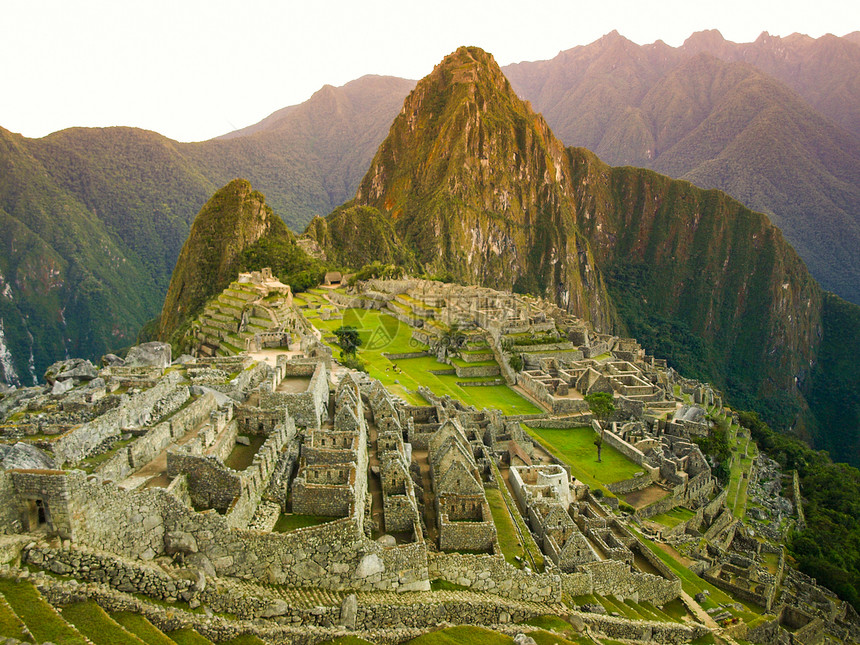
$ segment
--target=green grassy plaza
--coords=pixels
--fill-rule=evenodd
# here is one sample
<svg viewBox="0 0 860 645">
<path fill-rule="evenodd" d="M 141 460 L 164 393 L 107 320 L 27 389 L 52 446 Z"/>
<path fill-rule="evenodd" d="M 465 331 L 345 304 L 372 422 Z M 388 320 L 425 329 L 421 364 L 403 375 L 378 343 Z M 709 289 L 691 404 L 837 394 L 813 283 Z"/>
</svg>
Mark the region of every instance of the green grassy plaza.
<svg viewBox="0 0 860 645">
<path fill-rule="evenodd" d="M 611 446 L 604 442 L 601 453 L 601 462 L 597 462 L 597 450 L 593 442 L 596 435 L 591 427 L 579 427 L 560 429 L 536 429 L 523 424 L 522 428 L 546 449 L 567 463 L 570 467 L 571 476 L 593 488 L 605 489 L 606 485 L 634 477 L 637 473 L 642 472 L 642 467 L 633 462 Z"/>
<path fill-rule="evenodd" d="M 669 528 L 673 528 L 679 524 L 688 520 L 695 516 L 694 512 L 686 508 L 681 507 L 677 507 L 667 512 L 653 516 L 649 519 L 665 526 Z"/>
<path fill-rule="evenodd" d="M 459 377 L 455 375 L 435 374 L 430 372 L 454 369 L 449 365 L 437 362 L 433 356 L 404 359 L 389 359 L 384 354 L 400 354 L 426 351 L 428 347 L 412 339 L 412 328 L 390 315 L 376 310 L 345 309 L 342 319 L 324 320 L 302 311 L 325 336 L 332 336 L 334 331 L 342 326 L 353 326 L 358 330 L 362 343 L 357 354 L 366 364 L 368 374 L 383 383 L 386 387 L 409 403 L 415 405 L 426 405 L 426 401 L 416 392 L 419 386 L 426 386 L 438 395 L 449 395 L 477 408 L 496 408 L 507 414 L 540 414 L 542 410 L 505 385 L 463 387 L 457 383 L 486 381 L 485 377 Z M 334 343 L 327 342 L 337 358 L 341 351 Z"/>
</svg>

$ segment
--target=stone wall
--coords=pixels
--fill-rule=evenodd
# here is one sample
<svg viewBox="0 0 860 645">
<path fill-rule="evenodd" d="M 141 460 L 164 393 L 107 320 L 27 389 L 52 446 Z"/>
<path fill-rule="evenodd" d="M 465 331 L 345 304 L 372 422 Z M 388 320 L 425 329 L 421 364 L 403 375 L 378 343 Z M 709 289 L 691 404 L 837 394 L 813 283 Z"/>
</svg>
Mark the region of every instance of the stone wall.
<svg viewBox="0 0 860 645">
<path fill-rule="evenodd" d="M 120 481 L 153 459 L 174 440 L 182 437 L 188 431 L 206 420 L 217 407 L 216 399 L 211 392 L 207 392 L 187 407 L 174 414 L 167 420 L 150 429 L 128 446 L 118 449 L 114 455 L 97 467 L 96 471 L 102 478 Z"/>
<path fill-rule="evenodd" d="M 674 644 L 689 643 L 707 634 L 711 631 L 704 626 L 650 621 L 632 621 L 610 616 L 591 613 L 577 612 L 571 612 L 570 617 L 572 621 L 578 621 L 587 625 L 593 630 L 609 638 L 649 643 Z"/>
<path fill-rule="evenodd" d="M 603 439 L 606 444 L 611 446 L 620 452 L 626 457 L 638 465 L 642 465 L 645 460 L 644 454 L 639 450 L 610 430 L 603 432 Z"/>
<path fill-rule="evenodd" d="M 17 500 L 16 506 L 20 511 L 22 518 L 29 517 L 26 523 L 31 526 L 22 526 L 24 530 L 35 531 L 37 527 L 33 525 L 39 520 L 33 516 L 37 500 L 43 506 L 48 533 L 53 534 L 65 539 L 74 537 L 74 530 L 72 516 L 71 496 L 65 471 L 39 470 L 12 470 L 12 478 Z"/>
<path fill-rule="evenodd" d="M 446 513 L 440 517 L 439 548 L 444 551 L 479 551 L 492 552 L 496 539 L 496 529 L 493 521 L 450 521 Z"/>
<path fill-rule="evenodd" d="M 316 362 L 314 366 L 313 375 L 306 391 L 301 393 L 287 393 L 275 391 L 279 382 L 264 384 L 260 394 L 260 407 L 267 408 L 287 407 L 289 413 L 294 419 L 298 426 L 318 428 L 322 420 L 327 417 L 328 395 L 329 397 L 328 371 L 323 362 Z M 278 368 L 286 372 L 290 369 L 290 363 L 279 356 Z"/>
<path fill-rule="evenodd" d="M 18 533 L 22 530 L 21 513 L 17 500 L 11 472 L 0 470 L 0 534 L 13 534 Z"/>
<path fill-rule="evenodd" d="M 224 466 L 220 459 L 214 456 L 199 456 L 176 451 L 169 451 L 167 455 L 167 472 L 169 476 L 174 477 L 180 474 L 185 474 L 190 481 L 189 494 L 193 505 L 198 508 L 207 509 L 214 509 L 225 514 L 242 490 L 242 482 L 239 474 Z"/>
<path fill-rule="evenodd" d="M 333 517 L 348 517 L 353 507 L 355 496 L 355 487 L 347 482 L 343 484 L 320 484 L 307 481 L 304 477 L 298 477 L 294 480 L 291 490 L 291 509 L 293 513 L 317 515 Z M 354 465 L 349 471 L 354 481 Z M 309 468 L 301 472 L 307 473 Z"/>
<path fill-rule="evenodd" d="M 645 472 L 644 474 L 636 476 L 632 478 L 624 480 L 607 485 L 607 487 L 613 494 L 622 495 L 645 488 L 654 482 L 654 476 L 649 472 Z"/>
<path fill-rule="evenodd" d="M 430 578 L 438 578 L 477 591 L 485 591 L 517 600 L 553 603 L 561 603 L 562 586 L 560 577 L 556 574 L 541 574 L 518 569 L 507 563 L 502 555 L 480 555 L 430 552 L 428 556 Z"/>
<path fill-rule="evenodd" d="M 565 593 L 574 596 L 591 594 L 602 595 L 613 595 L 621 599 L 629 598 L 639 602 L 647 601 L 660 605 L 679 597 L 681 590 L 681 580 L 675 576 L 671 579 L 646 573 L 632 571 L 628 564 L 617 560 L 606 560 L 579 566 L 577 573 L 560 573 Z"/>
<path fill-rule="evenodd" d="M 22 555 L 22 561 L 61 575 L 69 575 L 79 580 L 109 584 L 112 588 L 129 593 L 142 593 L 151 597 L 167 601 L 177 601 L 181 594 L 190 590 L 194 585 L 194 581 L 170 576 L 161 569 L 138 562 L 126 561 L 110 554 L 77 548 L 53 548 L 46 545 L 35 545 L 31 548 L 26 548 Z"/>
<path fill-rule="evenodd" d="M 803 504 L 800 489 L 799 475 L 796 469 L 793 472 L 792 482 L 793 494 L 793 499 L 798 519 L 798 529 L 802 530 L 805 526 L 805 517 L 803 509 Z"/>
<path fill-rule="evenodd" d="M 427 632 L 428 626 L 443 623 L 486 625 L 512 636 L 530 629 L 518 623 L 548 612 L 545 605 L 484 598 L 476 594 L 458 594 L 454 597 L 441 597 L 437 594 L 418 594 L 411 598 L 404 597 L 396 604 L 356 604 L 354 616 L 348 627 L 343 627 L 341 606 L 296 606 L 268 597 L 257 597 L 235 592 L 235 587 L 207 585 L 197 597 L 216 612 L 234 614 L 237 619 L 185 611 L 175 606 L 163 606 L 94 582 L 81 584 L 54 578 L 39 572 L 28 577 L 47 601 L 57 607 L 92 599 L 109 613 L 125 611 L 141 615 L 166 634 L 182 628 L 193 629 L 214 642 L 223 642 L 244 635 L 255 635 L 270 643 L 289 643 L 293 645 L 316 645 L 346 636 L 356 637 L 381 645 L 395 645 L 417 637 Z M 260 616 L 274 617 L 274 620 L 249 620 Z"/>
<path fill-rule="evenodd" d="M 555 414 L 568 414 L 588 411 L 588 404 L 583 399 L 563 398 L 555 397 L 546 385 L 526 372 L 520 372 L 517 376 L 517 383 L 529 394 L 539 402 Z"/>
<path fill-rule="evenodd" d="M 100 445 L 108 438 L 120 434 L 124 428 L 144 426 L 149 420 L 149 416 L 154 405 L 176 387 L 183 377 L 177 372 L 171 372 L 159 380 L 157 384 L 145 391 L 131 395 L 123 395 L 119 406 L 110 410 L 93 420 L 71 431 L 53 443 L 52 449 L 58 468 L 65 464 L 76 464 L 95 448 Z"/>
<path fill-rule="evenodd" d="M 113 552 L 124 557 L 149 560 L 165 552 L 165 534 L 177 532 L 188 534 L 200 554 L 211 562 L 219 576 L 230 576 L 272 583 L 333 589 L 428 590 L 429 586 L 426 546 L 420 543 L 385 547 L 367 538 L 354 517 L 280 534 L 233 529 L 226 518 L 213 511 L 197 513 L 162 489 L 126 491 L 111 483 L 85 478 L 82 473 L 69 473 L 78 510 L 73 517 L 75 536 L 78 543 Z"/>
<path fill-rule="evenodd" d="M 236 471 L 225 466 L 219 455 L 198 456 L 179 451 L 169 451 L 167 457 L 168 474 L 172 477 L 182 474 L 187 475 L 187 485 L 189 496 L 194 506 L 214 509 L 227 514 L 229 525 L 238 527 L 247 526 L 278 463 L 280 454 L 285 445 L 296 437 L 296 428 L 291 418 L 287 417 L 286 422 L 277 426 L 253 457 L 252 463 L 242 471 Z M 228 433 L 229 443 L 228 448 L 232 449 L 235 437 L 234 433 Z M 231 422 L 230 428 L 235 428 L 235 422 Z"/>
</svg>

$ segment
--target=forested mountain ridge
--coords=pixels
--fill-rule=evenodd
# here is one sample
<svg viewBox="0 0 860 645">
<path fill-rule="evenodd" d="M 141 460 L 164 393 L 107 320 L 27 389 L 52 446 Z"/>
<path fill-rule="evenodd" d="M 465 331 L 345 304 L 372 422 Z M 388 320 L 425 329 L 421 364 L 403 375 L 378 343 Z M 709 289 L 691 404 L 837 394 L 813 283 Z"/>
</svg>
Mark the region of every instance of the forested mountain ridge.
<svg viewBox="0 0 860 645">
<path fill-rule="evenodd" d="M 563 52 L 551 60 L 516 64 L 503 68 L 520 96 L 531 101 L 566 145 L 588 147 L 611 165 L 637 165 L 689 180 L 701 187 L 722 189 L 752 208 L 767 213 L 795 247 L 821 285 L 854 302 L 860 302 L 860 79 L 860 46 L 850 40 L 829 35 L 814 39 L 796 34 L 784 39 L 764 34 L 753 43 L 738 44 L 725 41 L 717 31 L 694 33 L 679 49 L 661 42 L 640 46 L 613 32 L 590 44 Z"/>
<path fill-rule="evenodd" d="M 127 127 L 67 129 L 36 140 L 0 129 L 0 220 L 0 246 L 7 251 L 0 260 L 0 383 L 31 384 L 54 361 L 69 356 L 96 357 L 132 344 L 142 326 L 160 312 L 179 253 L 194 218 L 213 193 L 236 177 L 250 177 L 255 187 L 263 189 L 278 215 L 297 230 L 305 226 L 314 215 L 325 215 L 350 197 L 414 81 L 390 77 L 366 76 L 337 89 L 327 85 L 305 103 L 282 110 L 247 130 L 202 143 L 180 143 L 153 132 Z"/>
</svg>

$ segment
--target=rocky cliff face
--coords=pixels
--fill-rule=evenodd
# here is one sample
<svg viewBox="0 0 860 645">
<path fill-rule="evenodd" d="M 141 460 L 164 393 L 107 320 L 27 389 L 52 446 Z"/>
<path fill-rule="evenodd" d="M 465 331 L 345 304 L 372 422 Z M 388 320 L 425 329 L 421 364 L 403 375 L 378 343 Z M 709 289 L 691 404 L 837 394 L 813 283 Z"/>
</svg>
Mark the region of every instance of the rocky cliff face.
<svg viewBox="0 0 860 645">
<path fill-rule="evenodd" d="M 207 299 L 223 291 L 240 271 L 240 255 L 263 237 L 290 241 L 294 238 L 281 219 L 266 205 L 264 195 L 252 189 L 249 182 L 243 179 L 235 179 L 214 194 L 204 206 L 193 222 L 189 236 L 182 248 L 170 284 L 161 314 L 159 337 L 166 341 L 182 323 L 201 310 Z"/>
<path fill-rule="evenodd" d="M 492 56 L 476 48 L 461 48 L 446 58 L 411 92 L 357 191 L 355 204 L 376 208 L 389 216 L 399 236 L 430 272 L 449 272 L 463 282 L 544 295 L 603 329 L 611 325 L 612 313 L 607 293 L 587 240 L 576 229 L 570 191 L 570 171 L 566 153 L 543 119 L 517 98 Z"/>
<path fill-rule="evenodd" d="M 667 331 L 677 335 L 671 326 L 683 325 L 702 344 L 689 359 L 692 372 L 716 380 L 743 407 L 769 407 L 771 418 L 780 418 L 783 425 L 791 425 L 798 414 L 807 410 L 800 389 L 813 367 L 821 334 L 821 305 L 823 293 L 791 246 L 765 215 L 751 211 L 721 191 L 699 189 L 686 182 L 672 179 L 644 169 L 609 167 L 586 149 L 569 149 L 575 184 L 578 227 L 588 236 L 627 330 L 654 351 Z M 675 359 L 694 350 L 677 337 L 661 352 Z"/>
</svg>

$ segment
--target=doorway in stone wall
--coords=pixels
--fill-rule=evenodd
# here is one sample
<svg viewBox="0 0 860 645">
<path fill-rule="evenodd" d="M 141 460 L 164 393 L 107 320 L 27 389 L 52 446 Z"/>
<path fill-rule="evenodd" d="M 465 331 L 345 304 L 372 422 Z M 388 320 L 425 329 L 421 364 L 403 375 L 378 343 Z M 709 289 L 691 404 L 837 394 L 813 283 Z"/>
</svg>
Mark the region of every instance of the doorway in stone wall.
<svg viewBox="0 0 860 645">
<path fill-rule="evenodd" d="M 26 502 L 27 506 L 25 512 L 25 517 L 26 531 L 31 532 L 48 531 L 49 517 L 48 509 L 42 499 L 31 499 Z"/>
</svg>

